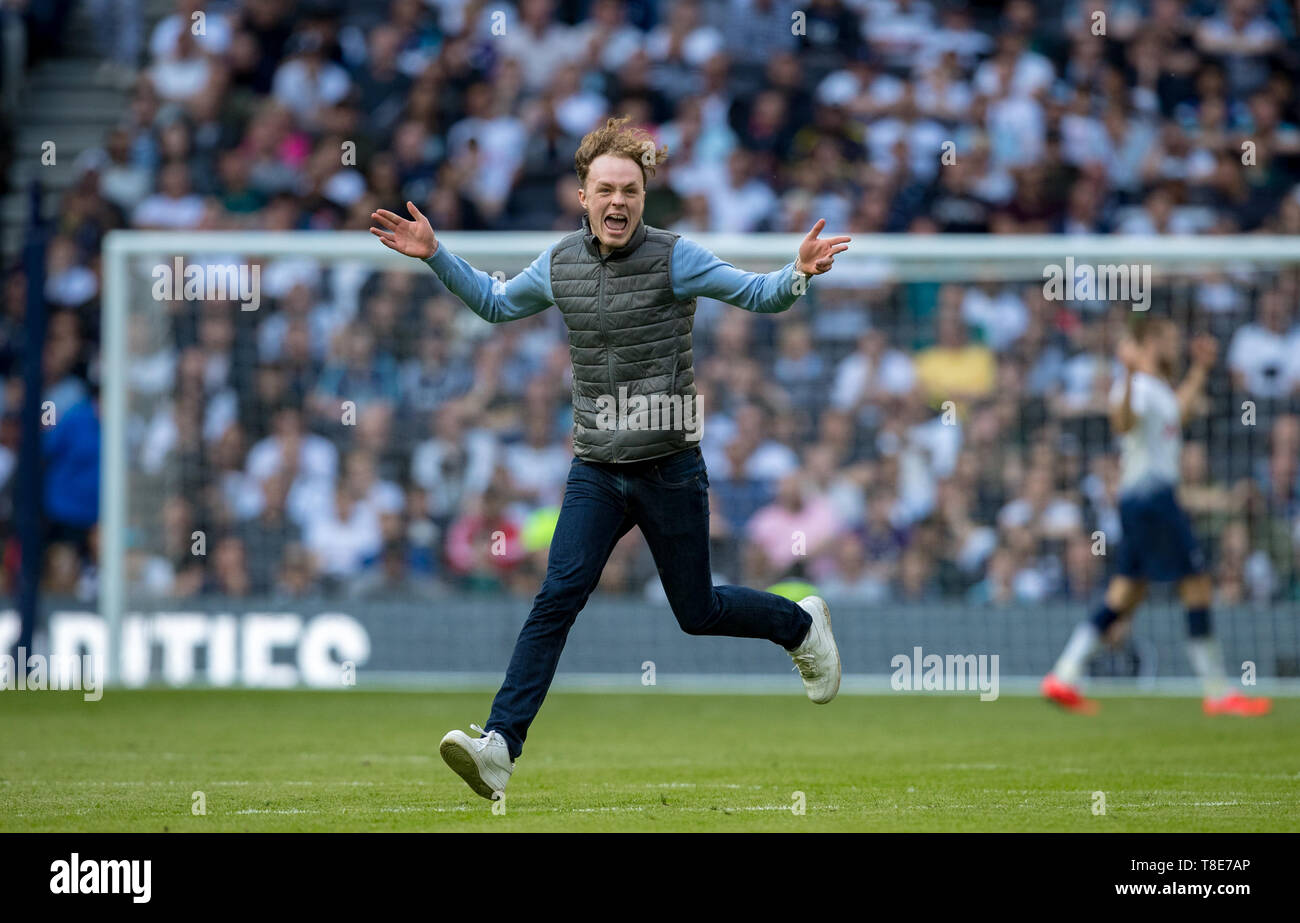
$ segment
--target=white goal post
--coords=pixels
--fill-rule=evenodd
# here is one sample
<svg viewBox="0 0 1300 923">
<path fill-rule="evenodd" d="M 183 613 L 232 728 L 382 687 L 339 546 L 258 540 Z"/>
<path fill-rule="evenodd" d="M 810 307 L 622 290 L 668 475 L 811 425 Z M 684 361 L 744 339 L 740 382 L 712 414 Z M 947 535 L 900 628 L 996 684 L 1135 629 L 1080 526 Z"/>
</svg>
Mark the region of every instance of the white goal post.
<svg viewBox="0 0 1300 923">
<path fill-rule="evenodd" d="M 176 257 L 199 257 L 205 254 L 254 254 L 262 260 L 283 257 L 316 258 L 328 264 L 353 261 L 388 269 L 423 270 L 418 262 L 388 250 L 366 232 L 258 232 L 114 231 L 105 237 L 102 264 L 103 275 L 101 379 L 102 448 L 99 547 L 99 609 L 108 626 L 110 677 L 119 676 L 119 630 L 128 606 L 126 576 L 129 474 L 127 370 L 131 362 L 127 330 L 133 302 L 145 296 L 138 271 L 144 260 L 169 262 Z M 1280 236 L 1125 237 L 1121 236 L 865 235 L 856 237 L 828 277 L 813 281 L 813 286 L 844 284 L 857 277 L 896 280 L 999 279 L 1030 280 L 1043 278 L 1044 268 L 1072 258 L 1077 263 L 1150 265 L 1157 274 L 1163 270 L 1193 274 L 1208 266 L 1223 269 L 1300 265 L 1300 238 Z M 562 235 L 558 232 L 440 232 L 439 243 L 480 269 L 519 271 Z M 768 271 L 794 258 L 801 234 L 707 234 L 690 235 L 703 246 L 741 268 Z"/>
</svg>

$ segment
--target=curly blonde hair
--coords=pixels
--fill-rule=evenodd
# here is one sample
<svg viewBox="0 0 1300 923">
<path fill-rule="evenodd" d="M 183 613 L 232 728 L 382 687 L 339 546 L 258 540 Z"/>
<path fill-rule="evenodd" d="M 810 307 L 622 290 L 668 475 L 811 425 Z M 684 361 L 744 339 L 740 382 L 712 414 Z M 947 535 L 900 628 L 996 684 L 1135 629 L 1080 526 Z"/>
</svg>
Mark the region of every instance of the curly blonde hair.
<svg viewBox="0 0 1300 923">
<path fill-rule="evenodd" d="M 643 129 L 629 126 L 630 116 L 619 118 L 609 118 L 604 126 L 588 133 L 582 140 L 575 155 L 575 167 L 580 185 L 585 187 L 591 163 L 598 157 L 604 154 L 626 157 L 638 163 L 642 167 L 643 181 L 648 182 L 648 177 L 654 175 L 656 166 L 664 162 L 668 155 L 668 147 L 656 148 L 656 144 L 649 132 Z"/>
</svg>

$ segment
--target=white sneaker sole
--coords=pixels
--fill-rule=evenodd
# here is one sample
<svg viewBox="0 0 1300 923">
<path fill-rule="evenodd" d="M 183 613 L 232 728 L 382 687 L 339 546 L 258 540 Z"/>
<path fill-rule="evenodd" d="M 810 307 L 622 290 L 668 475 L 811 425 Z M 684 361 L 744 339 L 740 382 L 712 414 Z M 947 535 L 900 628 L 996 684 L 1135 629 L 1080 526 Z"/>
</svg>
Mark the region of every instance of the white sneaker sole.
<svg viewBox="0 0 1300 923">
<path fill-rule="evenodd" d="M 448 766 L 467 783 L 475 793 L 489 800 L 494 800 L 495 789 L 483 779 L 481 769 L 469 742 L 470 738 L 464 732 L 452 731 L 443 738 L 440 745 L 440 754 Z"/>
<path fill-rule="evenodd" d="M 825 637 L 828 641 L 833 655 L 833 666 L 834 680 L 828 695 L 823 698 L 814 698 L 810 691 L 809 698 L 816 704 L 827 704 L 835 698 L 840 688 L 842 668 L 838 648 L 833 635 L 828 604 L 820 597 L 815 596 L 807 598 L 804 602 L 810 602 L 812 607 L 815 611 L 810 613 L 813 619 L 812 631 L 824 631 Z M 819 614 L 822 622 L 819 626 Z"/>
</svg>

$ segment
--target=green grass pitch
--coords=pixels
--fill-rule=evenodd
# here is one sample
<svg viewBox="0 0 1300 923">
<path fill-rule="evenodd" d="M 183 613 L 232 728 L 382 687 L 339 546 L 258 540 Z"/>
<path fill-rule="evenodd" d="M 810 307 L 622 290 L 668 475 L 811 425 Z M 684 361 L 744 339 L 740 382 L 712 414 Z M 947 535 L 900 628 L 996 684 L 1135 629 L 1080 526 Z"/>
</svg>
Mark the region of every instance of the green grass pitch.
<svg viewBox="0 0 1300 923">
<path fill-rule="evenodd" d="M 814 706 L 798 695 L 683 696 L 656 688 L 638 692 L 552 694 L 537 719 L 500 815 L 443 766 L 436 747 L 443 732 L 486 717 L 490 693 L 191 691 L 107 691 L 101 702 L 84 704 L 79 693 L 0 693 L 0 831 L 1223 831 L 1300 830 L 1300 700 L 1279 700 L 1272 715 L 1259 719 L 1205 718 L 1194 698 L 1105 698 L 1095 718 L 1062 713 L 1035 699 L 912 695 L 842 696 L 829 706 Z M 193 814 L 194 792 L 202 792 L 207 814 Z M 1095 791 L 1105 793 L 1105 815 L 1094 813 Z M 807 812 L 793 813 L 801 791 Z"/>
</svg>

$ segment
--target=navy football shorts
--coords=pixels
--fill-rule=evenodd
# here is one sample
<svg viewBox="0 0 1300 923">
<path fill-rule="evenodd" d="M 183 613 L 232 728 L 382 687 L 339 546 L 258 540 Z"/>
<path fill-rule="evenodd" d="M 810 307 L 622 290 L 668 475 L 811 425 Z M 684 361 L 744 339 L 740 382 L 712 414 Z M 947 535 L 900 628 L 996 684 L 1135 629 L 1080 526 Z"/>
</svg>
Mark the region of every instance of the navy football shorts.
<svg viewBox="0 0 1300 923">
<path fill-rule="evenodd" d="M 1167 485 L 1121 496 L 1119 506 L 1122 534 L 1117 555 L 1118 560 L 1117 573 L 1126 577 L 1156 581 L 1176 581 L 1206 572 L 1204 555 L 1192 530 L 1190 520 L 1177 501 L 1173 487 Z"/>
</svg>

